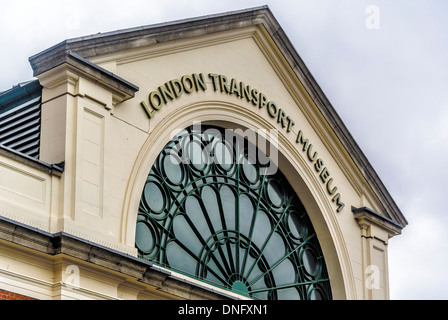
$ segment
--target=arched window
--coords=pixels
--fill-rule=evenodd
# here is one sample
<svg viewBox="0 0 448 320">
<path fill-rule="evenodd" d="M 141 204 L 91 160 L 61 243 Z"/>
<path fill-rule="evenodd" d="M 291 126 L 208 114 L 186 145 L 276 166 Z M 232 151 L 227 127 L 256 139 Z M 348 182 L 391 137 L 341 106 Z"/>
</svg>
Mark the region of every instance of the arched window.
<svg viewBox="0 0 448 320">
<path fill-rule="evenodd" d="M 324 258 L 315 232 L 301 201 L 280 171 L 266 175 L 267 165 L 259 160 L 262 153 L 249 142 L 234 133 L 229 139 L 229 131 L 214 127 L 198 127 L 192 126 L 179 133 L 164 149 L 155 162 L 145 184 L 139 208 L 136 230 L 136 245 L 140 257 L 156 264 L 255 299 L 331 299 L 332 295 Z"/>
</svg>

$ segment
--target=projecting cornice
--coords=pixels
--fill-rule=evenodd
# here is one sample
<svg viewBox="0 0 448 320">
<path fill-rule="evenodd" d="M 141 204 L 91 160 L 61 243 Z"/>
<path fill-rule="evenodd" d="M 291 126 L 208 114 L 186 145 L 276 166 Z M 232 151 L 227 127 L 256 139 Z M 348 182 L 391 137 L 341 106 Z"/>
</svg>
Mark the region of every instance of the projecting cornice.
<svg viewBox="0 0 448 320">
<path fill-rule="evenodd" d="M 37 65 L 39 65 L 43 72 L 35 73 L 35 77 L 47 72 L 65 66 L 67 66 L 77 73 L 91 80 L 101 86 L 106 88 L 111 91 L 118 102 L 121 102 L 134 97 L 139 88 L 135 85 L 124 79 L 106 70 L 75 53 L 71 51 L 65 51 L 56 53 L 52 58 L 48 57 L 46 60 L 44 55 L 32 61 Z"/>
<path fill-rule="evenodd" d="M 48 49 L 29 58 L 35 76 L 51 69 L 60 64 L 67 52 L 71 51 L 86 59 L 110 53 L 138 48 L 170 41 L 210 34 L 262 24 L 275 32 L 281 27 L 278 24 L 267 6 L 263 7 L 201 17 L 145 26 L 98 34 L 66 40 Z"/>
<path fill-rule="evenodd" d="M 128 276 L 137 280 L 142 284 L 160 292 L 160 297 L 166 297 L 191 300 L 221 300 L 240 299 L 240 297 L 223 290 L 219 291 L 209 286 L 199 285 L 172 272 L 155 266 L 148 262 L 85 240 L 63 232 L 52 234 L 0 216 L 0 242 L 7 246 L 11 245 L 29 250 L 37 254 L 43 254 L 49 257 L 62 256 L 68 257 L 102 268 Z"/>
</svg>

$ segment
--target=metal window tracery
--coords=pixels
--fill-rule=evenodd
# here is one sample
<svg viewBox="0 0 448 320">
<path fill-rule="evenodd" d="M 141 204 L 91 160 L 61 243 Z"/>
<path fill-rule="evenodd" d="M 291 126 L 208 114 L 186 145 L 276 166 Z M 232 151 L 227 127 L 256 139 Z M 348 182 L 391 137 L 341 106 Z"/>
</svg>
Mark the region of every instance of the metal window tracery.
<svg viewBox="0 0 448 320">
<path fill-rule="evenodd" d="M 249 142 L 239 143 L 225 139 L 224 131 L 215 127 L 211 134 L 204 127 L 200 130 L 191 127 L 179 133 L 164 149 L 155 162 L 146 182 L 140 203 L 136 229 L 136 246 L 141 258 L 210 283 L 256 299 L 332 299 L 328 276 L 322 252 L 315 232 L 303 205 L 279 170 L 275 175 L 263 175 L 264 166 L 249 154 Z"/>
</svg>

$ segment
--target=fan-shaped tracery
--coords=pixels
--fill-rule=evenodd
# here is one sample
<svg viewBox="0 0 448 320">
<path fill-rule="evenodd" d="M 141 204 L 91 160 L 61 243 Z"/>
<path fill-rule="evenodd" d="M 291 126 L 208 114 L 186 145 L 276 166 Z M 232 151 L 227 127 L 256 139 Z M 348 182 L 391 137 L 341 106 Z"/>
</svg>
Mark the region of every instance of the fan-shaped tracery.
<svg viewBox="0 0 448 320">
<path fill-rule="evenodd" d="M 266 175 L 267 165 L 263 166 L 253 155 L 253 146 L 245 140 L 227 139 L 224 131 L 220 129 L 190 127 L 177 135 L 165 148 L 155 162 L 146 182 L 140 203 L 136 231 L 136 245 L 140 257 L 147 260 L 256 299 L 331 299 L 331 292 L 325 264 L 318 240 L 304 207 L 282 174 Z"/>
</svg>

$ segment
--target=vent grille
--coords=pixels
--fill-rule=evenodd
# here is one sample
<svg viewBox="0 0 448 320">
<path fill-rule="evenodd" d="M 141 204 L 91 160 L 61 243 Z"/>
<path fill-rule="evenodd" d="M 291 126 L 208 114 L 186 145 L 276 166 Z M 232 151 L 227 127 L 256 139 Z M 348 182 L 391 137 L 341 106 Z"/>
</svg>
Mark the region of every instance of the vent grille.
<svg viewBox="0 0 448 320">
<path fill-rule="evenodd" d="M 37 159 L 39 157 L 40 139 L 41 115 L 41 97 L 39 96 L 27 101 L 18 106 L 11 109 L 4 113 L 0 114 L 0 144 L 4 146 Z"/>
</svg>

